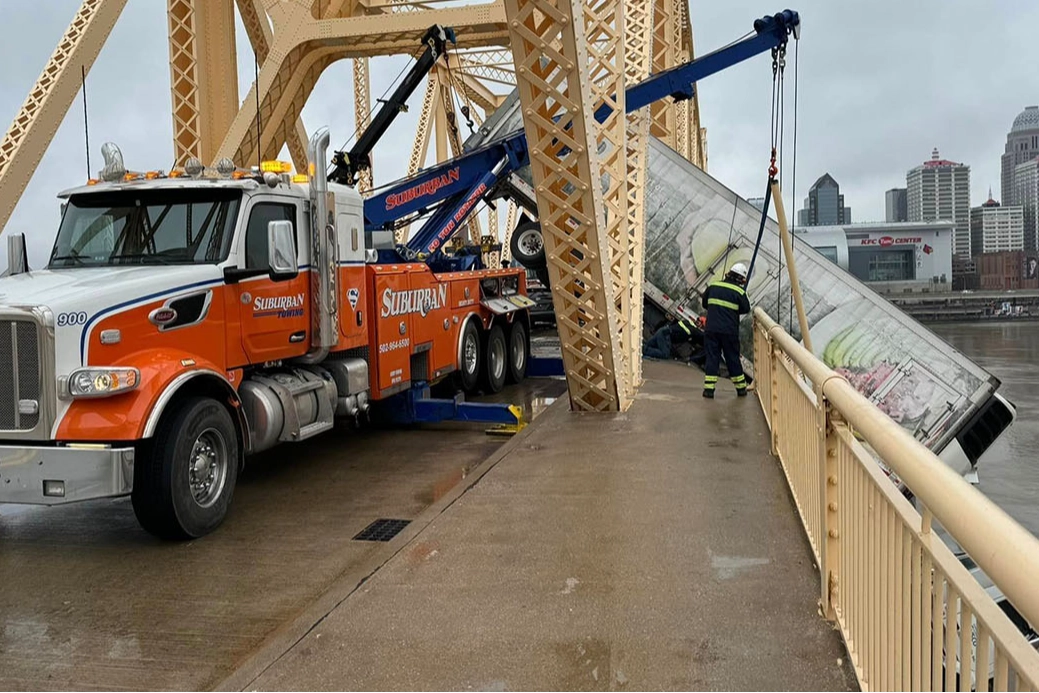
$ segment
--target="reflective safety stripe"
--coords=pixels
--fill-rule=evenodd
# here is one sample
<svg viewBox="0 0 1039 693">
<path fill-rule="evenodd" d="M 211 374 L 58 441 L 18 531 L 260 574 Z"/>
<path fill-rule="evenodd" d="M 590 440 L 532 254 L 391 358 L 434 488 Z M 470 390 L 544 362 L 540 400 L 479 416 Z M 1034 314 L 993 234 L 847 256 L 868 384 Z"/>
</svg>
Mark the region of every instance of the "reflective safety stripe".
<svg viewBox="0 0 1039 693">
<path fill-rule="evenodd" d="M 714 286 L 721 287 L 733 290 L 742 295 L 745 294 L 745 290 L 741 287 L 727 282 L 721 281 L 710 283 L 710 286 Z"/>
<path fill-rule="evenodd" d="M 712 382 L 705 382 L 704 387 L 705 390 L 712 390 L 716 389 L 716 384 Z"/>
<path fill-rule="evenodd" d="M 745 376 L 743 375 L 739 375 L 732 378 L 732 382 L 737 383 L 741 383 L 745 381 Z"/>
<path fill-rule="evenodd" d="M 705 382 L 717 382 L 719 378 L 718 376 L 705 375 Z"/>
<path fill-rule="evenodd" d="M 707 301 L 709 306 L 714 305 L 738 311 L 739 309 L 739 305 L 734 303 L 715 298 L 711 298 Z"/>
<path fill-rule="evenodd" d="M 684 320 L 680 320 L 679 325 L 682 329 L 687 335 L 692 336 L 692 332 L 686 324 Z"/>
</svg>

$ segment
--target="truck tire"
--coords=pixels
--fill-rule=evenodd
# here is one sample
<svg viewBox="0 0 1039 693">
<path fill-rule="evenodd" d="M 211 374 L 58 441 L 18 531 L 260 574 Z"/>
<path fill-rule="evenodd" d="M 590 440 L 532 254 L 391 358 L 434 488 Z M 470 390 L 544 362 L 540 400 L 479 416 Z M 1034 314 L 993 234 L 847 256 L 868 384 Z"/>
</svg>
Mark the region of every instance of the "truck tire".
<svg viewBox="0 0 1039 693">
<path fill-rule="evenodd" d="M 521 382 L 525 377 L 529 356 L 529 344 L 526 327 L 520 319 L 514 319 L 509 331 L 507 381 L 513 384 Z"/>
<path fill-rule="evenodd" d="M 482 383 L 484 391 L 489 394 L 495 394 L 501 391 L 505 384 L 508 367 L 508 349 L 502 325 L 495 324 L 487 333 L 484 345 L 483 354 Z"/>
<path fill-rule="evenodd" d="M 458 369 L 458 383 L 461 390 L 468 394 L 476 392 L 478 388 L 480 379 L 480 371 L 484 358 L 482 353 L 480 335 L 475 320 L 470 320 L 465 323 L 460 341 L 460 349 Z"/>
<path fill-rule="evenodd" d="M 222 523 L 228 511 L 236 483 L 240 457 L 238 435 L 230 414 L 221 403 L 211 398 L 197 397 L 184 401 L 162 421 L 148 451 L 135 461 L 132 503 L 139 522 L 145 530 L 163 539 L 194 539 L 210 533 Z"/>
<path fill-rule="evenodd" d="M 531 269 L 538 269 L 546 266 L 546 259 L 543 238 L 541 228 L 538 222 L 528 221 L 519 224 L 514 230 L 511 237 L 510 246 L 512 257 L 525 267 Z"/>
</svg>

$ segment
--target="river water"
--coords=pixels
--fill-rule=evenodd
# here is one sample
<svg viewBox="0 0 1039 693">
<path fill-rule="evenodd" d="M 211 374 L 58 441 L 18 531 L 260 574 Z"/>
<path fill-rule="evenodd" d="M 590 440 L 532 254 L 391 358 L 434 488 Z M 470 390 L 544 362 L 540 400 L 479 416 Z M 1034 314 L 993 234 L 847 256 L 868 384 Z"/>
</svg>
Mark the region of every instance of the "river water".
<svg viewBox="0 0 1039 693">
<path fill-rule="evenodd" d="M 999 392 L 1017 407 L 1017 420 L 993 445 L 979 461 L 977 468 L 980 479 L 979 489 L 1035 535 L 1039 536 L 1039 322 L 987 322 L 938 324 L 928 325 L 935 333 L 994 375 L 1002 382 Z"/>
</svg>

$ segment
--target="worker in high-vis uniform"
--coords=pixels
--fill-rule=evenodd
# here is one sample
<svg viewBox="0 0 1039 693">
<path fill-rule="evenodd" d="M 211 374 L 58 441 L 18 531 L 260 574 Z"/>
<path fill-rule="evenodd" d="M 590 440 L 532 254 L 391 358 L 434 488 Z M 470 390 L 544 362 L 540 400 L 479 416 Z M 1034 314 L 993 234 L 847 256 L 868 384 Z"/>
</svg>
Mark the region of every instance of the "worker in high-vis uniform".
<svg viewBox="0 0 1039 693">
<path fill-rule="evenodd" d="M 667 360 L 674 357 L 675 347 L 686 342 L 692 342 L 696 340 L 697 331 L 689 321 L 683 319 L 672 322 L 666 323 L 643 345 L 643 354 L 646 358 Z"/>
<path fill-rule="evenodd" d="M 707 320 L 704 343 L 706 355 L 704 388 L 703 397 L 713 398 L 718 380 L 720 361 L 724 357 L 730 378 L 736 388 L 738 396 L 747 396 L 747 384 L 740 358 L 739 326 L 740 316 L 751 312 L 745 289 L 748 271 L 744 263 L 735 263 L 722 281 L 711 282 L 703 293 L 702 303 L 707 312 Z"/>
</svg>

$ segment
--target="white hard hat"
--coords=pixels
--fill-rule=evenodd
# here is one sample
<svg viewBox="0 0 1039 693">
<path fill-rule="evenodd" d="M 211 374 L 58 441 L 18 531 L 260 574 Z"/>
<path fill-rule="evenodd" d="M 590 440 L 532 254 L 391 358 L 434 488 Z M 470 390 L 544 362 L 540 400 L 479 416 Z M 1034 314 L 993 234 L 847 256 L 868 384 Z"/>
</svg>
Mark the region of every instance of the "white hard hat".
<svg viewBox="0 0 1039 693">
<path fill-rule="evenodd" d="M 744 279 L 748 278 L 747 277 L 748 271 L 747 267 L 744 263 L 740 262 L 733 265 L 730 272 Z"/>
</svg>

